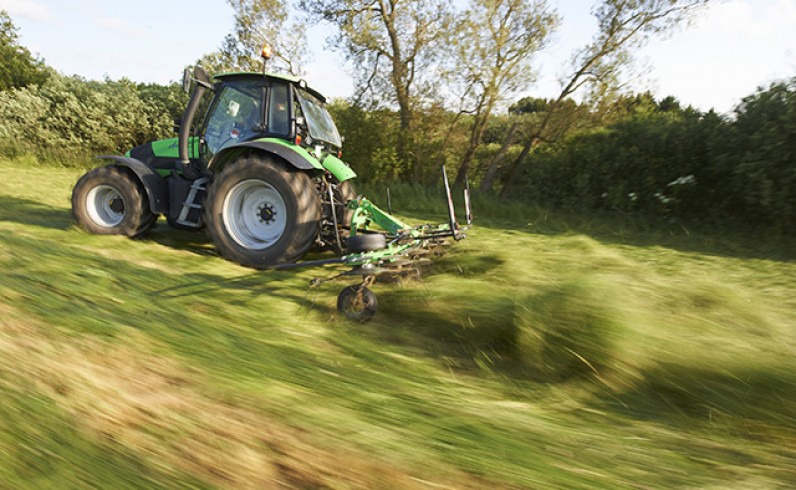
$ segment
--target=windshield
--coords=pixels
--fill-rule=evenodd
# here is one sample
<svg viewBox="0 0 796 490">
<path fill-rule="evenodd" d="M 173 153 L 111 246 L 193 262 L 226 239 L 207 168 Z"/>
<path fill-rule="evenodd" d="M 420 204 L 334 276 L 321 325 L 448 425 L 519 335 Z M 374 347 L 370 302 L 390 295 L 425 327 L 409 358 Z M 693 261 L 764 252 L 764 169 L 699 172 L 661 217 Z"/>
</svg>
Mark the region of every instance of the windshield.
<svg viewBox="0 0 796 490">
<path fill-rule="evenodd" d="M 341 138 L 335 125 L 329 113 L 321 102 L 316 98 L 310 94 L 302 90 L 297 91 L 303 115 L 306 121 L 310 137 L 314 139 L 328 143 L 338 148 L 342 147 Z"/>
</svg>

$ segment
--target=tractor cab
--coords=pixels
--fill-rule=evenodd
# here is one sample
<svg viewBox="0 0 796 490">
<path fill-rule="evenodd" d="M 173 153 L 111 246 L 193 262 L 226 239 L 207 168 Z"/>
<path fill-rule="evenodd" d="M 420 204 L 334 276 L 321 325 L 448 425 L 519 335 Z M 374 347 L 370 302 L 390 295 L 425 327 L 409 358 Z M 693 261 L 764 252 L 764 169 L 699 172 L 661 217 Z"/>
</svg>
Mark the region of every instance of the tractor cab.
<svg viewBox="0 0 796 490">
<path fill-rule="evenodd" d="M 235 149 L 244 146 L 261 147 L 270 143 L 285 146 L 300 154 L 307 153 L 314 155 L 340 155 L 342 139 L 332 118 L 325 106 L 325 98 L 300 79 L 284 75 L 245 72 L 220 74 L 210 78 L 198 69 L 193 75 L 186 74 L 188 81 L 195 80 L 196 86 L 183 116 L 178 122 L 179 137 L 149 142 L 132 149 L 124 155 L 142 162 L 165 178 L 174 171 L 192 180 L 205 176 L 215 167 L 219 168 L 238 155 Z M 353 172 L 338 160 L 332 171 L 340 181 L 353 177 Z M 302 169 L 301 159 L 287 158 L 295 165 Z M 198 111 L 207 106 L 203 119 Z M 318 164 L 313 167 L 320 169 L 322 165 Z"/>
<path fill-rule="evenodd" d="M 200 130 L 201 137 L 198 157 L 206 167 L 212 167 L 218 154 L 228 147 L 256 140 L 282 140 L 298 147 L 337 154 L 342 146 L 342 139 L 325 105 L 324 97 L 308 87 L 303 80 L 282 75 L 255 73 L 226 73 L 214 76 L 213 96 Z M 192 119 L 194 114 L 186 114 L 186 118 Z"/>
</svg>

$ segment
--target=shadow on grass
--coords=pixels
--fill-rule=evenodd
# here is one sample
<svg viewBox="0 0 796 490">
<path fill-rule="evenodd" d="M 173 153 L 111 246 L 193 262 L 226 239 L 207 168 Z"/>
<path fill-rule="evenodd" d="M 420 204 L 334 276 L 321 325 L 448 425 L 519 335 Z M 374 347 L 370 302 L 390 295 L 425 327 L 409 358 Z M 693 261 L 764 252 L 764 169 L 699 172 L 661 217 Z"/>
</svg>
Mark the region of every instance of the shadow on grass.
<svg viewBox="0 0 796 490">
<path fill-rule="evenodd" d="M 715 369 L 667 363 L 646 370 L 641 373 L 641 381 L 608 402 L 612 409 L 640 419 L 671 422 L 701 420 L 707 422 L 720 422 L 728 417 L 763 423 L 775 423 L 779 428 L 786 427 L 794 431 L 791 435 L 796 442 L 796 373 L 786 367 L 747 367 Z"/>
<path fill-rule="evenodd" d="M 440 257 L 434 257 L 432 266 L 422 269 L 422 276 L 430 276 L 448 273 L 454 273 L 464 277 L 472 277 L 484 275 L 492 272 L 504 265 L 507 261 L 497 253 L 472 252 L 460 253 L 455 251 Z"/>
<path fill-rule="evenodd" d="M 422 283 L 412 281 L 404 284 L 404 288 L 379 291 L 379 312 L 372 323 L 362 326 L 362 330 L 380 343 L 391 343 L 418 351 L 429 357 L 444 360 L 450 367 L 467 372 L 475 372 L 485 368 L 501 370 L 510 366 L 509 360 L 516 346 L 517 328 L 513 320 L 515 307 L 513 299 L 496 295 L 485 300 L 473 301 L 470 291 L 462 291 L 458 298 L 449 296 L 431 297 L 427 295 Z"/>
<path fill-rule="evenodd" d="M 181 277 L 186 281 L 179 285 L 149 292 L 153 296 L 163 298 L 184 298 L 201 297 L 207 295 L 227 294 L 226 303 L 237 306 L 247 306 L 260 295 L 287 300 L 296 304 L 308 311 L 313 310 L 328 314 L 332 313 L 332 309 L 319 304 L 312 300 L 312 291 L 309 287 L 305 288 L 298 288 L 294 286 L 295 276 L 289 272 L 269 271 L 256 271 L 248 275 L 234 278 L 227 278 L 210 274 L 187 274 Z M 246 293 L 243 297 L 239 293 Z M 231 295 L 227 293 L 237 293 Z"/>
<path fill-rule="evenodd" d="M 580 213 L 529 209 L 523 219 L 507 219 L 503 217 L 487 218 L 476 222 L 475 226 L 486 229 L 510 230 L 530 234 L 549 236 L 584 235 L 607 245 L 622 245 L 646 248 L 651 247 L 663 247 L 682 252 L 745 259 L 763 259 L 790 262 L 796 260 L 796 236 L 773 233 L 767 230 L 736 228 L 720 228 L 698 223 L 670 221 L 657 218 L 607 212 Z"/>
<path fill-rule="evenodd" d="M 69 228 L 73 223 L 69 210 L 60 208 L 55 208 L 32 200 L 7 196 L 0 196 L 0 221 L 13 222 L 26 225 L 31 225 L 61 230 Z"/>
<path fill-rule="evenodd" d="M 297 346 L 275 344 L 268 339 L 294 320 L 314 322 L 319 312 L 323 315 L 331 311 L 313 301 L 312 292 L 289 273 L 257 272 L 231 279 L 216 275 L 185 272 L 174 274 L 122 260 L 107 258 L 77 247 L 61 246 L 52 241 L 29 238 L 21 234 L 4 233 L 2 238 L 10 251 L 0 272 L 0 295 L 13 295 L 15 309 L 46 325 L 52 325 L 60 331 L 79 335 L 88 334 L 111 340 L 129 327 L 142 332 L 221 377 L 260 379 L 264 374 L 288 381 L 293 376 L 302 376 L 302 383 L 311 383 L 310 374 L 318 371 L 306 370 L 299 360 L 307 354 Z M 256 301 L 264 297 L 275 301 Z"/>
<path fill-rule="evenodd" d="M 696 437 L 677 438 L 674 449 L 683 454 L 691 454 L 704 461 L 717 461 L 744 466 L 763 465 L 769 468 L 768 477 L 776 480 L 785 488 L 796 487 L 796 467 L 792 463 L 796 458 L 796 376 L 792 366 L 715 368 L 667 364 L 662 364 L 641 372 L 641 382 L 619 394 L 611 394 L 601 388 L 597 389 L 588 404 L 599 413 L 611 413 L 649 423 L 659 424 L 682 434 L 696 433 Z M 705 431 L 731 435 L 745 443 L 727 447 L 708 442 L 697 434 Z M 760 444 L 778 447 L 776 460 L 756 450 Z"/>
<path fill-rule="evenodd" d="M 203 229 L 195 230 L 185 230 L 173 228 L 166 223 L 165 219 L 161 217 L 157 223 L 156 227 L 148 234 L 138 239 L 143 242 L 153 242 L 172 249 L 187 251 L 202 256 L 218 256 L 210 238 Z"/>
</svg>

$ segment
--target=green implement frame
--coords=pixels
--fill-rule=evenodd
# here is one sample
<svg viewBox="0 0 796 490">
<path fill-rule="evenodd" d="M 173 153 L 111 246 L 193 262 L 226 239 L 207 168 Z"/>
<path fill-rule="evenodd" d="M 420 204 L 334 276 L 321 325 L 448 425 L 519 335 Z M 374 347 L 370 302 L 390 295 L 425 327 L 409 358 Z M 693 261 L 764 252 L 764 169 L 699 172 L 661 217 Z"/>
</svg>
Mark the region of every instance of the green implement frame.
<svg viewBox="0 0 796 490">
<path fill-rule="evenodd" d="M 338 264 L 352 268 L 327 280 L 348 276 L 362 276 L 362 282 L 358 285 L 346 287 L 338 298 L 338 308 L 350 318 L 362 322 L 369 320 L 375 312 L 376 304 L 375 295 L 366 287 L 373 283 L 377 275 L 403 273 L 408 265 L 416 264 L 428 253 L 438 253 L 448 243 L 447 239 L 462 240 L 467 236 L 461 233 L 472 225 L 472 214 L 470 208 L 469 182 L 465 181 L 465 192 L 466 225 L 461 228 L 456 221 L 452 197 L 447 175 L 443 166 L 443 178 L 448 208 L 448 223 L 410 226 L 391 214 L 383 210 L 364 197 L 360 197 L 347 203 L 347 208 L 353 211 L 350 226 L 350 237 L 379 233 L 385 236 L 384 246 L 375 250 L 370 250 L 351 253 L 334 258 L 280 265 L 277 269 L 290 269 L 300 267 L 324 266 Z M 325 281 L 314 279 L 312 283 L 317 284 Z"/>
</svg>

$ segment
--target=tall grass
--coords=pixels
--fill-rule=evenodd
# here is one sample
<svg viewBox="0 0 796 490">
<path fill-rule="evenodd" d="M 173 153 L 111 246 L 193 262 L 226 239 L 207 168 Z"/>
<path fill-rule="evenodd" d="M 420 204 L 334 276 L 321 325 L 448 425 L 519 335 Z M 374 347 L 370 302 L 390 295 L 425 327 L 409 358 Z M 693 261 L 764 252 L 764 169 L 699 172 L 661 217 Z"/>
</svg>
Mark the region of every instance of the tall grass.
<svg viewBox="0 0 796 490">
<path fill-rule="evenodd" d="M 674 225 L 663 229 L 622 219 L 569 215 L 476 197 L 476 222 L 468 237 L 412 279 L 374 284 L 381 308 L 371 323 L 354 325 L 335 313 L 335 299 L 346 280 L 311 285 L 312 278 L 332 278 L 335 268 L 257 273 L 218 258 L 204 234 L 171 230 L 162 223 L 144 240 L 91 236 L 72 226 L 68 196 L 80 170 L 0 160 L 0 480 L 15 488 L 72 487 L 152 487 L 451 488 L 788 488 L 796 485 L 796 267 L 789 247 Z M 439 221 L 446 216 L 441 190 L 393 187 L 393 206 L 408 222 Z M 378 189 L 359 189 L 386 208 Z"/>
</svg>

